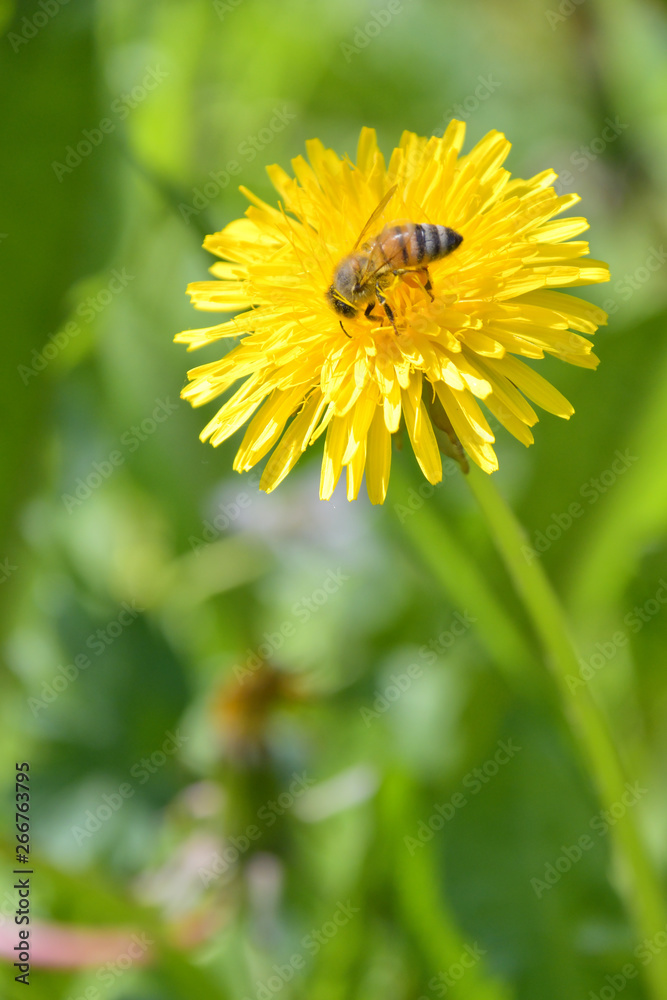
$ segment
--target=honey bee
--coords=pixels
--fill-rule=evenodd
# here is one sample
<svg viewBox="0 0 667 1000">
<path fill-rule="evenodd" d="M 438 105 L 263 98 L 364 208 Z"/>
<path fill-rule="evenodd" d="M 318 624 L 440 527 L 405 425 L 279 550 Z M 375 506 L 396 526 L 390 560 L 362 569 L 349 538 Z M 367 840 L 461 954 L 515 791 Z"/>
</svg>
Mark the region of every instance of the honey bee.
<svg viewBox="0 0 667 1000">
<path fill-rule="evenodd" d="M 394 330 L 398 334 L 393 312 L 382 292 L 393 282 L 394 277 L 409 272 L 422 273 L 425 277 L 424 288 L 433 300 L 432 287 L 427 265 L 448 255 L 461 244 L 463 237 L 449 227 L 427 223 L 398 222 L 384 226 L 379 234 L 362 242 L 381 215 L 398 188 L 395 184 L 383 197 L 365 225 L 351 252 L 336 265 L 331 286 L 327 290 L 326 297 L 335 312 L 343 317 L 352 318 L 364 307 L 364 316 L 370 317 L 377 301 L 381 305 Z M 348 335 L 340 320 L 343 331 Z"/>
</svg>

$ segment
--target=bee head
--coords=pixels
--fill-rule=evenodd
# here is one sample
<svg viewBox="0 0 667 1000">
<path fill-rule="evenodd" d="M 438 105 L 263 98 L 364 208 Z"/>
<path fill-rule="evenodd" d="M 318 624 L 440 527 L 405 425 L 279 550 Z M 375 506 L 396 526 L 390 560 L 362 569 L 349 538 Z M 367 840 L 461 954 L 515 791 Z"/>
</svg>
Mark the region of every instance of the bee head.
<svg viewBox="0 0 667 1000">
<path fill-rule="evenodd" d="M 357 313 L 357 309 L 349 303 L 343 299 L 332 284 L 325 294 L 329 303 L 336 313 L 347 318 L 353 318 Z"/>
</svg>

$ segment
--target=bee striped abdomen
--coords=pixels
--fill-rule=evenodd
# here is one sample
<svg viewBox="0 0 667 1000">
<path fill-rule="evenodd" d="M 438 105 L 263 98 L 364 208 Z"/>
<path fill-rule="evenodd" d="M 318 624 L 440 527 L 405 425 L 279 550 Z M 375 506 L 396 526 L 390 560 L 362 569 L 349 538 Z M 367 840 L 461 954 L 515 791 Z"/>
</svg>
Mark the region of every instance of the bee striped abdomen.
<svg viewBox="0 0 667 1000">
<path fill-rule="evenodd" d="M 462 241 L 462 237 L 449 227 L 427 223 L 421 224 L 406 223 L 399 225 L 386 227 L 378 237 L 376 244 L 384 261 L 392 270 L 411 269 L 428 266 L 429 263 L 445 256 L 458 247 Z"/>
<path fill-rule="evenodd" d="M 417 263 L 425 263 L 442 258 L 458 247 L 462 241 L 462 237 L 448 227 L 432 224 L 415 224 L 413 237 L 415 244 Z"/>
</svg>

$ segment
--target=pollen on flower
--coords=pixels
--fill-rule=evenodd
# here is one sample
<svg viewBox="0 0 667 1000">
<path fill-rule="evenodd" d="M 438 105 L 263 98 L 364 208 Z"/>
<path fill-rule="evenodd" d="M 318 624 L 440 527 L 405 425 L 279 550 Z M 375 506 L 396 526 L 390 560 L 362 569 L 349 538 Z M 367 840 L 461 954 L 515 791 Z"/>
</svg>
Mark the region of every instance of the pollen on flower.
<svg viewBox="0 0 667 1000">
<path fill-rule="evenodd" d="M 269 493 L 286 477 L 306 449 L 324 435 L 320 496 L 329 500 L 345 467 L 348 499 L 357 498 L 363 477 L 372 503 L 384 502 L 390 476 L 392 436 L 404 427 L 423 473 L 432 484 L 442 480 L 442 452 L 464 460 L 463 451 L 488 474 L 499 467 L 485 410 L 526 446 L 533 442 L 531 427 L 539 420 L 532 404 L 566 419 L 574 412 L 568 401 L 527 362 L 548 354 L 587 369 L 598 366 L 589 337 L 608 319 L 602 309 L 559 289 L 609 280 L 607 264 L 587 257 L 589 244 L 576 238 L 589 226 L 584 218 L 555 218 L 578 202 L 578 195 L 557 195 L 553 185 L 557 175 L 549 169 L 529 180 L 513 179 L 503 165 L 511 146 L 502 133 L 491 132 L 463 156 L 464 123 L 452 121 L 443 137 L 422 138 L 406 131 L 386 165 L 372 129 L 362 128 L 355 164 L 314 140 L 307 143 L 308 161 L 300 156 L 292 161 L 294 178 L 275 165 L 267 169 L 281 201 L 275 208 L 243 189 L 251 204 L 245 216 L 205 240 L 205 247 L 221 259 L 210 268 L 214 280 L 193 283 L 188 290 L 196 309 L 237 315 L 213 326 L 181 332 L 175 339 L 193 350 L 217 340 L 242 338 L 222 359 L 191 370 L 183 396 L 196 406 L 207 404 L 241 382 L 204 428 L 200 437 L 217 446 L 247 424 L 233 467 L 242 473 L 269 455 L 259 485 Z M 336 270 L 347 257 L 353 260 L 354 280 L 344 270 L 334 286 Z M 344 305 L 332 305 L 331 288 Z M 435 233 L 445 226 L 454 236 Z"/>
</svg>

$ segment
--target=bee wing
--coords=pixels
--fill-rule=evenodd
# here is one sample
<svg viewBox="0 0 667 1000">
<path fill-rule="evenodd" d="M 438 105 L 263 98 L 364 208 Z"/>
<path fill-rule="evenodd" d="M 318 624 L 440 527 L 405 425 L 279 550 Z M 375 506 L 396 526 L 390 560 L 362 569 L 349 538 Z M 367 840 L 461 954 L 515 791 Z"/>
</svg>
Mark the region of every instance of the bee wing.
<svg viewBox="0 0 667 1000">
<path fill-rule="evenodd" d="M 366 270 L 364 274 L 364 281 L 371 281 L 378 272 L 391 265 L 395 262 L 400 263 L 402 256 L 402 248 L 399 244 L 390 255 L 386 255 L 386 249 L 383 247 L 383 255 L 386 259 L 381 260 L 379 264 L 371 270 Z M 396 225 L 401 224 L 397 222 Z M 404 220 L 407 222 L 410 220 Z"/>
<path fill-rule="evenodd" d="M 396 183 L 388 190 L 372 213 L 362 230 L 354 245 L 353 250 L 356 250 L 358 246 L 362 243 L 363 239 L 374 224 L 379 218 L 382 213 L 393 196 L 398 186 Z"/>
</svg>

